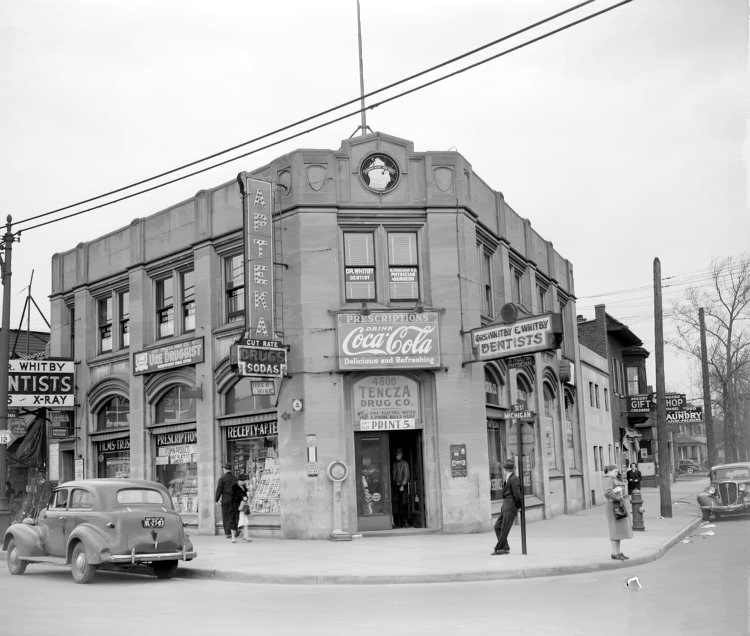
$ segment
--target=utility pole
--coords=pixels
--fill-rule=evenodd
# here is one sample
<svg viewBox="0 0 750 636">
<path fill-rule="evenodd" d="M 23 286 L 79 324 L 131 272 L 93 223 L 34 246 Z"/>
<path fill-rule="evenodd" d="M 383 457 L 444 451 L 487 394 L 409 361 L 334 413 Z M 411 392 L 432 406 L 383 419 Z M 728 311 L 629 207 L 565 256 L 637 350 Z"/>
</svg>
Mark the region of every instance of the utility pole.
<svg viewBox="0 0 750 636">
<path fill-rule="evenodd" d="M 4 255 L 0 262 L 0 266 L 2 274 L 3 298 L 2 313 L 2 320 L 0 332 L 0 430 L 8 430 L 8 388 L 10 341 L 10 313 L 11 291 L 11 267 L 12 245 L 14 238 L 12 231 L 12 217 L 8 214 L 5 234 L 3 236 Z M 0 514 L 9 512 L 6 488 L 5 484 L 7 477 L 7 444 L 0 444 Z"/>
<path fill-rule="evenodd" d="M 716 465 L 718 461 L 716 454 L 712 412 L 712 406 L 710 389 L 706 334 L 704 308 L 700 307 L 699 312 L 701 355 L 702 381 L 703 391 L 704 413 L 704 421 L 706 428 L 706 433 L 709 467 Z"/>
<path fill-rule="evenodd" d="M 656 397 L 657 436 L 658 444 L 659 476 L 660 494 L 660 509 L 662 518 L 672 518 L 671 486 L 670 482 L 671 464 L 670 451 L 668 442 L 669 434 L 666 419 L 664 354 L 662 300 L 661 285 L 661 268 L 660 261 L 657 256 L 654 260 L 654 306 L 655 340 Z"/>
</svg>

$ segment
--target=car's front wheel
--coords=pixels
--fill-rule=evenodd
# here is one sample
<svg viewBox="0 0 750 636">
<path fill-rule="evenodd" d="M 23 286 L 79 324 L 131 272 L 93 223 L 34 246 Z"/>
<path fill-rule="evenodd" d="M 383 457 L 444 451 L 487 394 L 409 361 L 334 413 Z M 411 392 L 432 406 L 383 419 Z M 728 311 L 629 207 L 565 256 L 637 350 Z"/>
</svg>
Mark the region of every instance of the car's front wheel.
<svg viewBox="0 0 750 636">
<path fill-rule="evenodd" d="M 23 575 L 27 566 L 27 562 L 21 559 L 19 553 L 15 540 L 16 539 L 11 539 L 8 544 L 6 557 L 8 570 L 13 575 Z"/>
<path fill-rule="evenodd" d="M 686 471 L 688 474 L 692 475 L 695 471 L 696 470 L 692 467 L 688 467 Z"/>
<path fill-rule="evenodd" d="M 77 583 L 84 584 L 90 583 L 94 577 L 97 568 L 89 563 L 84 546 L 80 541 L 74 547 L 71 560 L 71 569 L 73 578 Z"/>
<path fill-rule="evenodd" d="M 169 579 L 173 577 L 178 568 L 178 560 L 171 560 L 167 561 L 163 561 L 154 563 L 153 568 L 155 576 L 159 579 Z"/>
</svg>

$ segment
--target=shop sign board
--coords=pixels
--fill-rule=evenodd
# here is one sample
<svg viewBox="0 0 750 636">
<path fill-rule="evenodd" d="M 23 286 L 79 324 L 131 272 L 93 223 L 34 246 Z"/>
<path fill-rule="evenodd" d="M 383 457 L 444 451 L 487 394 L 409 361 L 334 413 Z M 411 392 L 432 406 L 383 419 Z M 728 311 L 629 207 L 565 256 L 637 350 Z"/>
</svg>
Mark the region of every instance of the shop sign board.
<svg viewBox="0 0 750 636">
<path fill-rule="evenodd" d="M 239 375 L 255 377 L 273 377 L 282 378 L 285 374 L 287 366 L 287 352 L 285 347 L 277 347 L 271 348 L 250 346 L 239 344 L 232 347 L 232 360 L 237 364 Z"/>
<path fill-rule="evenodd" d="M 172 445 L 197 444 L 197 434 L 195 430 L 190 430 L 188 431 L 183 431 L 164 433 L 159 433 L 155 435 L 155 442 L 157 447 Z"/>
<path fill-rule="evenodd" d="M 274 261 L 273 256 L 274 240 L 273 217 L 273 198 L 272 183 L 252 178 L 242 172 L 238 177 L 244 197 L 243 210 L 244 252 L 245 265 L 244 269 L 246 297 L 246 309 L 245 314 L 246 328 L 254 338 L 271 339 L 274 335 Z"/>
<path fill-rule="evenodd" d="M 48 481 L 55 482 L 59 481 L 59 443 L 55 442 L 49 444 L 48 459 Z"/>
<path fill-rule="evenodd" d="M 56 439 L 60 439 L 69 437 L 69 431 L 68 427 L 57 427 L 53 426 L 50 430 L 51 438 Z"/>
<path fill-rule="evenodd" d="M 8 407 L 43 408 L 41 407 L 74 408 L 75 364 L 73 360 L 9 360 L 8 390 Z"/>
<path fill-rule="evenodd" d="M 666 412 L 675 412 L 684 409 L 686 406 L 686 394 L 670 393 L 665 393 Z M 654 410 L 656 408 L 657 400 L 657 394 L 652 392 L 651 396 Z"/>
<path fill-rule="evenodd" d="M 699 423 L 703 422 L 703 416 L 702 407 L 687 407 L 683 409 L 666 413 L 666 423 Z"/>
<path fill-rule="evenodd" d="M 628 414 L 646 414 L 650 413 L 653 404 L 650 394 L 636 394 L 627 396 L 627 410 Z"/>
<path fill-rule="evenodd" d="M 384 419 L 360 420 L 355 429 L 361 431 L 379 431 L 402 430 L 413 430 L 417 428 L 417 422 L 412 418 L 404 418 L 402 419 Z"/>
<path fill-rule="evenodd" d="M 126 451 L 130 450 L 130 437 L 123 437 L 114 439 L 100 441 L 96 442 L 97 452 L 100 453 L 111 452 Z"/>
<path fill-rule="evenodd" d="M 551 313 L 543 315 L 520 319 L 513 323 L 487 326 L 472 330 L 471 335 L 472 346 L 476 360 L 486 360 L 513 357 L 534 352 L 559 348 L 562 332 L 562 319 L 560 313 Z"/>
<path fill-rule="evenodd" d="M 451 474 L 453 478 L 460 477 L 466 477 L 468 473 L 466 450 L 466 444 L 450 444 L 451 462 Z"/>
<path fill-rule="evenodd" d="M 278 435 L 277 420 L 268 420 L 270 421 L 252 423 L 246 424 L 234 425 L 226 427 L 227 440 L 254 438 Z"/>
<path fill-rule="evenodd" d="M 513 411 L 507 411 L 500 414 L 499 413 L 499 417 L 503 419 L 533 419 L 535 416 L 535 412 L 527 410 L 515 410 Z"/>
<path fill-rule="evenodd" d="M 79 458 L 74 460 L 74 480 L 80 480 L 84 479 L 84 459 Z"/>
<path fill-rule="evenodd" d="M 378 311 L 363 315 L 359 313 L 340 313 L 337 317 L 338 366 L 340 370 L 407 369 L 440 368 L 441 364 L 438 313 L 433 311 L 415 312 L 382 312 Z"/>
<path fill-rule="evenodd" d="M 533 368 L 535 363 L 534 357 L 530 355 L 526 356 L 521 356 L 508 358 L 506 362 L 509 369 L 524 369 Z"/>
<path fill-rule="evenodd" d="M 419 384 L 414 380 L 402 375 L 373 375 L 361 379 L 355 383 L 352 389 L 352 404 L 355 415 L 355 427 L 362 421 L 408 420 L 419 421 L 421 416 Z M 375 430 L 373 429 L 358 429 L 362 430 Z"/>
<path fill-rule="evenodd" d="M 133 375 L 138 375 L 200 363 L 204 361 L 204 339 L 202 337 L 180 343 L 168 345 L 133 354 Z"/>
<path fill-rule="evenodd" d="M 273 381 L 251 381 L 251 393 L 253 396 L 268 395 L 275 395 L 275 387 Z"/>
<path fill-rule="evenodd" d="M 9 428 L 12 434 L 16 437 L 21 437 L 25 435 L 27 431 L 30 424 L 25 417 L 23 418 L 9 418 Z M 35 416 L 30 418 L 32 422 Z"/>
</svg>

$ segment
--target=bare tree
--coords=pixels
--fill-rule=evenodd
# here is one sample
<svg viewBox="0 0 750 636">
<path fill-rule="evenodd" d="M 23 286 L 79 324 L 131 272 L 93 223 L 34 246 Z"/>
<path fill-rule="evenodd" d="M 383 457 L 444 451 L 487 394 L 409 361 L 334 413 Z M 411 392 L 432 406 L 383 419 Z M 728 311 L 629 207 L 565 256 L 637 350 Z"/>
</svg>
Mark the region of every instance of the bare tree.
<svg viewBox="0 0 750 636">
<path fill-rule="evenodd" d="M 713 403 L 718 406 L 724 421 L 725 460 L 730 463 L 747 457 L 748 451 L 745 444 L 749 437 L 747 429 L 747 388 L 750 383 L 750 255 L 713 260 L 710 267 L 710 279 L 707 285 L 689 288 L 683 297 L 673 305 L 673 317 L 678 336 L 668 343 L 699 360 L 701 355 L 700 342 L 699 309 L 703 306 L 705 316 L 710 385 Z"/>
</svg>

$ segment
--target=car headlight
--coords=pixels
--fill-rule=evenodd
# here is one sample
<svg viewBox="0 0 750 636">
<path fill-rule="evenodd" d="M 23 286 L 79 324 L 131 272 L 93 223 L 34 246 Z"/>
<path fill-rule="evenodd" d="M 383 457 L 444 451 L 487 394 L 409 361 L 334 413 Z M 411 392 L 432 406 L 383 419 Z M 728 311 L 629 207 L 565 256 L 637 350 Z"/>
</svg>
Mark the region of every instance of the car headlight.
<svg viewBox="0 0 750 636">
<path fill-rule="evenodd" d="M 742 492 L 746 490 L 746 484 L 742 483 L 738 486 L 740 492 Z"/>
<path fill-rule="evenodd" d="M 716 492 L 716 488 L 712 486 L 710 486 L 707 490 L 706 492 L 710 495 L 714 495 Z"/>
</svg>

